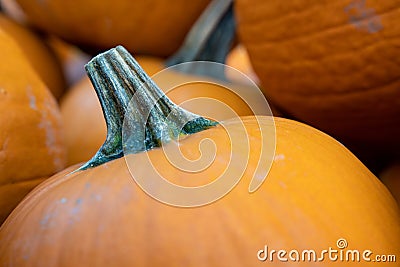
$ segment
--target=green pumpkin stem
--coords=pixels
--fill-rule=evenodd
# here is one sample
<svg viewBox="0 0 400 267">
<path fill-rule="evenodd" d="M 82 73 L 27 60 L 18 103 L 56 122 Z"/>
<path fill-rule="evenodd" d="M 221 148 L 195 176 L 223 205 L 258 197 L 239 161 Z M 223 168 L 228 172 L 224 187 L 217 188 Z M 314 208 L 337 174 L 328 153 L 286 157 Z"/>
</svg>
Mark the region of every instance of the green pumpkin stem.
<svg viewBox="0 0 400 267">
<path fill-rule="evenodd" d="M 227 55 L 231 49 L 235 40 L 236 32 L 236 24 L 233 11 L 233 0 L 213 0 L 200 16 L 187 35 L 180 49 L 166 61 L 166 66 L 172 66 L 180 63 L 194 61 L 211 61 L 220 63 L 224 63 Z M 183 65 L 179 67 L 179 71 L 193 74 L 202 75 L 218 78 L 224 80 L 225 76 L 222 68 L 222 73 L 215 73 L 215 70 L 211 70 L 207 68 L 201 68 L 191 69 L 197 65 Z"/>
<path fill-rule="evenodd" d="M 131 138 L 124 139 L 124 145 L 128 147 L 130 152 L 137 153 L 161 146 L 162 144 L 178 138 L 182 135 L 187 135 L 204 130 L 216 125 L 217 122 L 207 119 L 180 108 L 167 98 L 163 92 L 150 78 L 124 47 L 118 46 L 93 58 L 85 67 L 99 99 L 107 125 L 107 136 L 104 143 L 94 157 L 80 168 L 82 170 L 93 167 L 123 156 L 124 152 L 122 133 L 125 121 L 133 124 L 142 125 L 144 131 L 143 140 L 137 140 L 134 131 Z"/>
</svg>

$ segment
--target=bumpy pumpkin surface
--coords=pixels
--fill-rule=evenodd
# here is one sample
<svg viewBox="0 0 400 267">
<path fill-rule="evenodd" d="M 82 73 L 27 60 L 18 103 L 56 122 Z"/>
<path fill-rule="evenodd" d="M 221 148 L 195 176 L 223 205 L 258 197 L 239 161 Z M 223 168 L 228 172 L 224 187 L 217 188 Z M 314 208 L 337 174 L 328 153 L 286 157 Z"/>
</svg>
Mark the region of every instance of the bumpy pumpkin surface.
<svg viewBox="0 0 400 267">
<path fill-rule="evenodd" d="M 32 68 L 29 61 L 12 37 L 0 28 L 0 48 L 2 59 L 0 63 L 0 223 L 4 219 L 24 196 L 45 177 L 48 177 L 65 167 L 66 156 L 63 141 L 61 125 L 61 116 L 55 99 Z"/>
<path fill-rule="evenodd" d="M 296 1 L 279 1 L 237 0 L 236 5 L 236 12 L 240 37 L 247 49 L 253 66 L 262 83 L 265 93 L 281 108 L 297 118 L 310 124 L 334 136 L 347 144 L 386 151 L 398 151 L 400 143 L 396 136 L 400 136 L 400 66 L 399 62 L 400 54 L 399 42 L 400 38 L 400 8 L 397 0 L 381 1 L 374 0 Z"/>
<path fill-rule="evenodd" d="M 210 0 L 187 1 L 183 0 L 171 1 L 167 0 L 135 1 L 128 0 L 122 1 L 99 1 L 95 0 L 87 1 L 70 1 L 58 0 L 37 2 L 29 0 L 17 0 L 29 21 L 40 28 L 81 46 L 96 50 L 106 49 L 119 44 L 123 45 L 133 52 L 162 56 L 167 56 L 173 53 L 180 45 L 191 26 L 207 5 Z"/>
<path fill-rule="evenodd" d="M 59 62 L 48 46 L 34 33 L 29 29 L 18 24 L 0 13 L 0 28 L 4 31 L 16 41 L 31 65 L 56 98 L 60 98 L 65 88 L 65 83 L 63 73 Z"/>
</svg>

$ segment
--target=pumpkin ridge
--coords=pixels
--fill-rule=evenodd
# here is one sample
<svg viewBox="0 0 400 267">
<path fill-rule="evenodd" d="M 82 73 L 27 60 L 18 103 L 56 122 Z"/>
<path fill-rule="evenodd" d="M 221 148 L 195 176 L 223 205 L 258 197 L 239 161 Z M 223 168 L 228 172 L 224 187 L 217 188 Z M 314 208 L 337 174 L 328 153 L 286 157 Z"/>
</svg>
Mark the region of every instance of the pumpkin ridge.
<svg viewBox="0 0 400 267">
<path fill-rule="evenodd" d="M 326 91 L 318 93 L 302 91 L 295 91 L 291 92 L 291 97 L 308 97 L 309 99 L 316 98 L 321 98 L 322 95 L 325 98 L 346 97 L 352 95 L 364 95 L 368 93 L 373 93 L 381 91 L 388 91 L 388 89 L 387 88 L 395 84 L 400 81 L 400 78 L 397 78 L 392 81 L 385 83 L 381 85 L 373 86 L 374 87 L 359 88 L 358 90 L 350 91 L 350 90 L 334 92 L 332 91 Z"/>
<path fill-rule="evenodd" d="M 271 40 L 267 40 L 261 43 L 252 43 L 251 46 L 254 47 L 258 47 L 258 45 L 263 46 L 263 45 L 268 46 L 266 45 L 274 44 L 274 45 L 278 44 L 282 45 L 282 44 L 294 42 L 303 40 L 303 39 L 308 41 L 306 42 L 310 42 L 311 41 L 306 39 L 310 39 L 318 37 L 324 37 L 324 34 L 330 34 L 334 33 L 335 30 L 339 30 L 347 28 L 355 27 L 354 25 L 346 23 L 347 24 L 343 24 L 336 26 L 338 27 L 333 27 L 327 28 L 323 30 L 314 32 L 313 33 L 309 33 L 306 35 L 302 34 L 297 36 L 293 36 L 289 38 L 275 39 Z M 375 33 L 372 34 L 379 34 L 379 32 Z M 362 45 L 363 48 L 366 45 Z"/>
<path fill-rule="evenodd" d="M 294 14 L 305 15 L 301 13 L 303 12 L 306 13 L 314 13 L 311 11 L 309 11 L 313 8 L 317 8 L 321 7 L 318 5 L 314 5 L 311 9 L 309 5 L 308 4 L 307 8 L 303 8 L 300 12 L 299 9 L 285 13 L 282 16 L 282 13 L 277 13 L 280 15 L 274 16 L 267 16 L 262 18 L 266 20 L 264 21 L 272 21 L 283 20 L 288 17 Z M 248 23 L 252 25 L 254 25 L 252 19 L 256 20 L 260 19 L 256 16 L 250 16 L 246 23 Z M 241 20 L 240 23 L 243 23 Z M 237 9 L 239 8 L 241 7 L 237 7 Z M 278 12 L 274 12 L 274 14 L 276 13 Z M 313 2 L 316 3 L 318 2 Z"/>
<path fill-rule="evenodd" d="M 2 181 L 0 184 L 0 188 L 6 185 L 12 184 L 15 185 L 23 184 L 29 182 L 38 180 L 43 179 L 43 176 L 39 176 L 37 177 L 29 178 L 20 180 L 16 180 L 9 182 L 11 181 Z"/>
<path fill-rule="evenodd" d="M 336 57 L 338 55 L 342 55 L 353 54 L 355 50 L 360 51 L 375 48 L 373 47 L 378 47 L 383 43 L 391 40 L 396 41 L 400 38 L 397 36 L 390 36 L 392 37 L 387 37 L 386 36 L 384 40 L 378 40 L 377 42 L 373 42 L 369 43 L 366 45 L 360 45 L 360 47 L 354 47 L 350 50 L 344 50 L 339 53 L 332 54 L 326 53 L 321 53 L 321 55 L 316 56 L 312 57 L 308 57 L 304 59 L 291 62 L 286 62 L 282 63 L 278 61 L 274 62 L 274 64 L 279 65 L 279 64 L 286 65 L 294 64 L 307 63 L 307 61 L 313 62 L 317 61 L 321 61 L 321 59 L 328 59 L 332 57 Z M 262 43 L 254 43 L 250 45 L 249 46 L 249 47 L 254 48 L 260 49 L 260 48 L 264 49 L 268 49 L 270 46 L 275 44 L 275 42 L 264 42 Z M 265 54 L 265 58 L 267 59 L 269 54 Z M 396 43 L 392 44 L 395 48 Z M 308 37 L 304 37 L 305 39 Z M 262 55 L 261 58 L 262 60 Z"/>
<path fill-rule="evenodd" d="M 303 39 L 311 39 L 322 34 L 329 33 L 335 30 L 340 30 L 344 28 L 352 27 L 355 28 L 356 26 L 351 23 L 346 19 L 345 23 L 341 23 L 337 24 L 321 29 L 316 29 L 316 31 L 308 32 L 303 32 L 297 35 L 294 35 L 289 38 L 282 38 L 268 39 L 268 35 L 264 35 L 266 39 L 262 42 L 267 42 L 275 44 L 281 44 L 287 42 L 291 42 Z M 378 16 L 381 18 L 386 15 L 390 15 L 394 12 L 400 12 L 400 8 L 396 6 L 385 11 L 381 13 L 375 13 L 371 15 L 356 21 L 361 22 L 367 21 L 370 17 L 371 18 Z M 257 30 L 262 29 L 262 25 L 269 20 L 261 20 L 257 23 L 250 23 L 247 21 L 244 23 L 240 22 L 247 27 L 247 31 L 252 32 L 253 28 Z M 376 34 L 380 32 L 370 33 L 368 34 Z M 276 19 L 271 19 L 271 21 L 276 21 Z M 311 10 L 310 13 L 314 13 Z"/>
</svg>

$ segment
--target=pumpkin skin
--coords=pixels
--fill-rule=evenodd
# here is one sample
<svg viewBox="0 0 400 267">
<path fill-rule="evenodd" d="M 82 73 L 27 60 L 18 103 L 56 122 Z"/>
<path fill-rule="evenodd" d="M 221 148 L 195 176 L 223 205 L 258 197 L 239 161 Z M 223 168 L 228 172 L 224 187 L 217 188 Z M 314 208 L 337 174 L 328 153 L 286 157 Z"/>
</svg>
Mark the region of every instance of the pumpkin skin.
<svg viewBox="0 0 400 267">
<path fill-rule="evenodd" d="M 387 186 L 392 194 L 399 204 L 400 204 L 400 162 L 398 161 L 394 163 L 393 163 L 387 167 L 381 172 L 379 177 L 383 183 Z"/>
<path fill-rule="evenodd" d="M 41 177 L 48 177 L 64 168 L 66 160 L 66 153 L 62 134 L 61 115 L 57 104 L 53 96 L 32 68 L 28 59 L 13 38 L 0 28 L 0 51 L 2 51 L 2 59 L 0 63 L 0 224 L 24 196 L 36 185 L 45 178 Z"/>
<path fill-rule="evenodd" d="M 400 36 L 400 9 L 396 0 L 382 1 L 347 1 L 343 0 L 327 1 L 298 1 L 288 3 L 281 1 L 237 0 L 235 5 L 240 38 L 247 49 L 254 69 L 261 81 L 265 94 L 285 112 L 339 139 L 347 145 L 361 150 L 367 146 L 369 151 L 374 150 L 381 152 L 397 152 L 400 147 L 400 141 L 396 136 L 400 136 L 400 65 L 398 61 L 400 50 L 398 44 Z"/>
<path fill-rule="evenodd" d="M 256 167 L 260 144 L 260 131 L 256 130 L 254 117 L 242 118 L 249 135 L 251 152 L 248 166 L 239 184 L 227 195 L 218 201 L 202 207 L 186 209 L 174 207 L 160 203 L 147 195 L 133 182 L 123 158 L 118 159 L 88 170 L 70 173 L 76 166 L 59 173 L 38 186 L 14 211 L 0 229 L 0 263 L 6 266 L 122 266 L 265 266 L 266 262 L 257 261 L 257 252 L 266 245 L 271 249 L 312 249 L 319 251 L 333 247 L 339 238 L 346 238 L 350 249 L 370 249 L 375 253 L 398 254 L 400 246 L 399 208 L 386 188 L 347 149 L 330 137 L 306 125 L 285 119 L 276 118 L 276 155 L 270 173 L 262 186 L 252 194 L 248 194 L 248 184 Z M 145 152 L 157 162 L 159 168 L 170 174 L 171 181 L 178 184 L 193 180 L 208 182 L 227 166 L 229 159 L 229 141 L 222 127 L 217 126 L 182 139 L 180 146 L 183 154 L 197 158 L 199 140 L 210 138 L 218 145 L 217 160 L 210 168 L 196 176 L 186 172 L 180 172 L 166 163 L 161 148 Z M 350 266 L 374 266 L 371 262 L 358 262 Z M 259 118 L 268 127 L 274 127 L 270 120 Z M 274 266 L 287 266 L 285 262 L 274 260 Z M 298 262 L 296 266 L 310 266 L 310 262 Z M 327 259 L 320 266 L 332 266 Z M 345 262 L 341 262 L 341 266 L 347 266 Z M 387 266 L 397 266 L 395 262 Z"/>
<path fill-rule="evenodd" d="M 147 54 L 165 57 L 171 55 L 180 45 L 192 25 L 210 1 L 206 0 L 201 0 L 189 2 L 184 0 L 171 1 L 167 0 L 135 1 L 126 0 L 117 2 L 113 1 L 65 1 L 61 0 L 45 1 L 39 3 L 28 0 L 16 0 L 26 15 L 29 21 L 44 31 L 54 34 L 72 43 L 96 51 L 100 51 L 118 44 L 122 44 L 134 53 Z"/>
<path fill-rule="evenodd" d="M 259 80 L 256 74 L 255 74 L 249 58 L 246 49 L 242 44 L 238 44 L 228 53 L 225 64 L 230 66 L 238 70 L 243 73 L 251 79 L 254 83 L 259 84 Z M 234 81 L 240 83 L 247 83 L 250 81 L 242 79 L 242 77 L 238 77 L 234 72 L 232 73 L 230 69 L 226 69 L 226 76 L 229 80 Z"/>
<path fill-rule="evenodd" d="M 68 88 L 72 86 L 82 79 L 85 75 L 84 69 L 84 65 L 90 60 L 90 56 L 82 51 L 77 47 L 62 40 L 54 36 L 48 36 L 45 41 L 49 45 L 56 56 L 62 67 L 63 73 L 67 87 Z"/>
<path fill-rule="evenodd" d="M 89 160 L 95 153 L 104 141 L 106 136 L 106 127 L 100 105 L 95 92 L 91 84 L 89 79 L 86 77 L 70 89 L 63 98 L 60 105 L 65 131 L 65 137 L 68 153 L 68 165 L 72 165 L 78 163 Z M 253 114 L 248 105 L 238 96 L 226 89 L 217 85 L 205 83 L 190 84 L 182 85 L 172 90 L 167 92 L 168 97 L 172 99 L 175 103 L 180 104 L 186 109 L 194 113 L 199 114 L 203 113 L 204 105 L 202 102 L 183 102 L 199 97 L 206 97 L 222 101 L 231 107 L 238 115 L 243 116 Z M 171 80 L 181 85 L 193 76 L 193 80 L 214 81 L 203 77 L 171 72 L 156 81 L 161 88 L 166 89 L 164 85 L 169 85 Z M 141 56 L 137 58 L 138 62 L 149 75 L 153 75 L 165 68 L 162 59 L 158 58 Z M 214 119 L 221 120 L 233 117 L 231 112 L 225 111 L 223 108 L 213 107 L 212 112 L 208 112 Z M 278 110 L 272 109 L 273 114 L 278 114 Z M 233 85 L 236 87 L 244 87 L 241 85 Z M 249 90 L 254 88 L 249 87 Z"/>
<path fill-rule="evenodd" d="M 100 105 L 95 92 L 88 78 L 86 77 L 69 89 L 60 102 L 60 107 L 65 131 L 64 132 L 65 141 L 67 149 L 67 165 L 69 166 L 81 162 L 83 162 L 91 158 L 105 140 L 106 134 L 106 125 L 103 118 Z M 77 116 L 78 114 L 82 114 L 83 111 L 86 116 Z"/>
<path fill-rule="evenodd" d="M 65 82 L 62 70 L 59 62 L 49 47 L 40 38 L 27 28 L 18 24 L 0 13 L 0 28 L 4 31 L 16 41 L 26 57 L 39 76 L 57 99 L 61 97 L 65 89 Z"/>
</svg>

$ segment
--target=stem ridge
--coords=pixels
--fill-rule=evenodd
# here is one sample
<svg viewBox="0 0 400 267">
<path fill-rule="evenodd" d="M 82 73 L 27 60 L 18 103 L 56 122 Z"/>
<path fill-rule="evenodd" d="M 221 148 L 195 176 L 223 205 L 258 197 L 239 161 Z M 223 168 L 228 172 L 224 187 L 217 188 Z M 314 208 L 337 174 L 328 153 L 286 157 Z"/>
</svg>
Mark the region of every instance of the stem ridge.
<svg viewBox="0 0 400 267">
<path fill-rule="evenodd" d="M 172 102 L 144 71 L 128 51 L 123 46 L 119 46 L 94 57 L 85 67 L 88 75 L 93 85 L 100 102 L 107 125 L 107 136 L 105 141 L 93 158 L 83 165 L 79 170 L 87 169 L 124 156 L 124 152 L 138 153 L 161 146 L 183 135 L 187 135 L 207 129 L 218 124 L 218 123 L 195 114 L 181 108 Z M 125 133 L 123 141 L 123 130 L 128 132 L 127 139 Z"/>
</svg>

